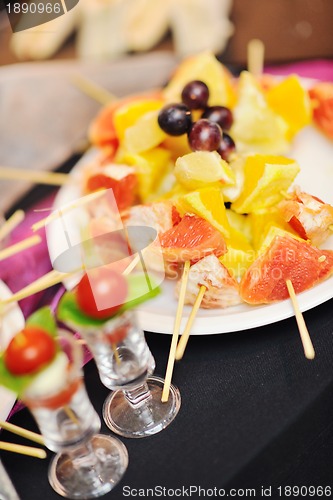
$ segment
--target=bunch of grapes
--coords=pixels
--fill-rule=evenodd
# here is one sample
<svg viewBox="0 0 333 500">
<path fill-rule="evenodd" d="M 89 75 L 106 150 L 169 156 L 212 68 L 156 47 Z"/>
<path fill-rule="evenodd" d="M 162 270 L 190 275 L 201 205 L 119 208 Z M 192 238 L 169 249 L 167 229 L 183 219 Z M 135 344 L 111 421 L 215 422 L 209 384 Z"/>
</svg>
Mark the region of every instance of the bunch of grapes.
<svg viewBox="0 0 333 500">
<path fill-rule="evenodd" d="M 228 161 L 229 156 L 235 149 L 235 144 L 230 135 L 226 132 L 231 128 L 233 121 L 233 115 L 229 108 L 222 106 L 208 106 L 209 92 L 207 85 L 203 82 L 198 80 L 190 81 L 183 89 L 181 95 L 182 103 L 170 104 L 163 107 L 158 116 L 158 122 L 161 129 L 169 135 L 176 136 L 187 134 L 190 147 L 193 151 L 217 151 L 224 160 Z M 193 122 L 192 110 L 203 110 L 201 117 L 197 121 Z"/>
</svg>

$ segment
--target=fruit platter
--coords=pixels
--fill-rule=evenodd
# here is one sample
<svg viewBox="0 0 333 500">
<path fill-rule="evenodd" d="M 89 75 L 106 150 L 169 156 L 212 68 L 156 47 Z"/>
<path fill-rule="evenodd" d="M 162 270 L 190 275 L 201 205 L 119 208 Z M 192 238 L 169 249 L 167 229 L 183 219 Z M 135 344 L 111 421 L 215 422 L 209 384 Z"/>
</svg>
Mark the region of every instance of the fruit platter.
<svg viewBox="0 0 333 500">
<path fill-rule="evenodd" d="M 278 321 L 294 315 L 286 284 L 291 279 L 302 312 L 333 297 L 333 88 L 331 84 L 301 79 L 295 75 L 278 78 L 267 75 L 256 76 L 245 70 L 235 79 L 211 53 L 206 52 L 181 61 L 165 87 L 111 102 L 103 107 L 91 124 L 89 131 L 91 147 L 69 175 L 72 180 L 63 185 L 55 200 L 55 210 L 83 196 L 104 189 L 112 189 L 124 225 L 139 224 L 151 226 L 156 229 L 163 255 L 165 278 L 162 284 L 162 293 L 137 308 L 138 320 L 143 330 L 171 334 L 176 313 L 184 265 L 190 262 L 182 328 L 188 317 L 201 287 L 205 288 L 191 333 L 196 334 L 222 333 L 248 329 Z M 46 231 L 51 257 L 56 238 L 50 226 Z"/>
</svg>

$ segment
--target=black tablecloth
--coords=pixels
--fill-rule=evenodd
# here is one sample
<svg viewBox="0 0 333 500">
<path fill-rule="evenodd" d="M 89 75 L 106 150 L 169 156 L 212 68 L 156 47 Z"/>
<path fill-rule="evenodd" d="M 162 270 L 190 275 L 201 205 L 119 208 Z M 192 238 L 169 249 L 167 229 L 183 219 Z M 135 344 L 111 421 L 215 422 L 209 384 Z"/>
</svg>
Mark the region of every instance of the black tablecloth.
<svg viewBox="0 0 333 500">
<path fill-rule="evenodd" d="M 272 325 L 241 332 L 219 335 L 191 337 L 183 360 L 175 366 L 174 383 L 181 389 L 182 405 L 177 418 L 166 430 L 152 437 L 141 439 L 122 439 L 128 449 L 130 460 L 128 469 L 122 481 L 107 497 L 118 499 L 124 498 L 125 486 L 137 490 L 159 486 L 171 489 L 194 486 L 211 489 L 225 489 L 225 494 L 231 496 L 239 488 L 235 498 L 244 497 L 246 488 L 255 488 L 256 497 L 262 497 L 261 486 L 272 487 L 272 498 L 288 498 L 283 489 L 287 485 L 310 486 L 333 486 L 332 458 L 333 454 L 333 373 L 332 369 L 333 349 L 333 299 L 304 314 L 316 351 L 316 358 L 312 361 L 305 360 L 294 317 Z M 23 500 L 33 500 L 59 498 L 48 485 L 47 474 L 48 461 L 2 452 L 1 457 L 6 468 Z M 156 373 L 164 376 L 171 337 L 147 332 L 146 337 L 157 363 Z M 99 414 L 108 391 L 99 380 L 94 363 L 90 362 L 85 368 L 87 390 Z M 26 409 L 12 417 L 12 422 L 31 429 L 36 429 L 32 418 Z M 3 432 L 0 439 L 27 444 L 23 439 Z M 283 491 L 279 497 L 279 485 Z M 199 498 L 198 492 L 191 498 Z M 190 491 L 185 489 L 183 497 Z"/>
</svg>

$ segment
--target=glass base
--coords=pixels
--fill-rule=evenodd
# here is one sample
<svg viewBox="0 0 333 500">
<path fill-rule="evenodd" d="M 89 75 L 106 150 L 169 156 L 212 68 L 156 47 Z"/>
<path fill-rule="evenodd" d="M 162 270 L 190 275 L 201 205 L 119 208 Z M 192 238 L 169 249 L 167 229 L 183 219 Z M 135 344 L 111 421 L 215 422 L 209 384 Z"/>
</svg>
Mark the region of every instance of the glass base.
<svg viewBox="0 0 333 500">
<path fill-rule="evenodd" d="M 73 459 L 70 453 L 63 452 L 56 455 L 50 465 L 49 472 L 49 481 L 54 490 L 60 495 L 67 498 L 76 499 L 87 499 L 101 496 L 111 491 L 119 482 L 127 469 L 128 463 L 128 455 L 127 450 L 123 443 L 116 438 L 101 434 L 94 435 L 90 442 L 92 455 L 97 458 L 97 463 L 95 466 L 84 456 L 78 460 L 76 457 L 76 465 L 74 469 Z"/>
<path fill-rule="evenodd" d="M 151 376 L 146 380 L 150 393 L 150 397 L 144 401 L 141 405 L 135 408 L 127 400 L 122 389 L 111 393 L 105 401 L 103 408 L 103 417 L 106 424 L 112 431 L 122 436 L 129 438 L 138 438 L 150 436 L 159 432 L 166 428 L 174 419 L 178 413 L 181 405 L 181 397 L 178 388 L 173 385 L 170 386 L 170 390 L 168 402 L 162 403 L 161 399 L 164 383 L 164 379 L 156 376 Z"/>
</svg>

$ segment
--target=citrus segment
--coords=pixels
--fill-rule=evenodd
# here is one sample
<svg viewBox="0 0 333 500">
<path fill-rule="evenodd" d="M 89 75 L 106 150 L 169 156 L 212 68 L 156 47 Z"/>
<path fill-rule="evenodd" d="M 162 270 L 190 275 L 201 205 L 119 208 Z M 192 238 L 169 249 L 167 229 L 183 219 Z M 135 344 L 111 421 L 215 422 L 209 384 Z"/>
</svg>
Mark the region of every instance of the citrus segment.
<svg viewBox="0 0 333 500">
<path fill-rule="evenodd" d="M 226 216 L 226 212 L 222 194 L 220 189 L 211 187 L 189 193 L 175 201 L 176 208 L 182 216 L 183 215 L 188 212 L 193 213 L 206 220 L 222 233 L 224 237 L 228 237 L 230 232 L 228 220 Z"/>
<path fill-rule="evenodd" d="M 298 240 L 292 237 L 284 236 L 276 236 L 264 253 L 261 254 L 248 269 L 241 280 L 240 287 L 240 292 L 242 299 L 251 304 L 269 303 L 281 300 L 287 299 L 289 295 L 285 280 L 290 279 L 297 294 L 308 289 L 332 275 L 333 271 L 333 250 L 321 250 L 316 247 L 311 246 L 308 242 Z"/>
<path fill-rule="evenodd" d="M 264 155 L 253 155 L 247 157 L 244 167 L 244 184 L 242 192 L 238 199 L 232 205 L 232 209 L 239 213 L 249 213 L 258 211 L 274 205 L 283 199 L 283 193 L 286 192 L 300 170 L 297 161 L 280 156 Z"/>
<path fill-rule="evenodd" d="M 169 262 L 174 262 L 197 261 L 206 256 L 213 253 L 218 256 L 223 255 L 226 251 L 226 245 L 221 233 L 205 220 L 192 214 L 186 214 L 178 224 L 159 236 L 159 239 L 165 260 Z"/>
<path fill-rule="evenodd" d="M 272 110 L 283 118 L 288 125 L 287 138 L 290 141 L 296 133 L 311 122 L 311 106 L 308 93 L 302 86 L 299 79 L 296 75 L 290 75 L 279 83 L 268 90 L 266 94 L 266 97 L 268 104 Z"/>
<path fill-rule="evenodd" d="M 310 89 L 309 94 L 311 101 L 313 109 L 313 118 L 315 123 L 329 138 L 333 139 L 333 83 L 329 82 L 321 82 Z"/>
<path fill-rule="evenodd" d="M 292 231 L 288 223 L 284 221 L 280 210 L 275 207 L 271 208 L 266 211 L 258 213 L 253 213 L 248 216 L 248 220 L 251 226 L 252 238 L 252 243 L 255 250 L 259 250 L 271 227 L 278 229 L 280 229 L 289 233 Z"/>
<path fill-rule="evenodd" d="M 246 270 L 251 264 L 254 260 L 254 251 L 247 238 L 239 231 L 233 228 L 230 228 L 230 237 L 226 239 L 227 246 L 228 252 L 221 257 L 220 256 L 220 261 L 224 264 L 231 274 L 233 276 L 236 278 L 242 277 Z"/>
<path fill-rule="evenodd" d="M 127 128 L 135 124 L 137 120 L 148 112 L 157 110 L 161 109 L 164 103 L 162 100 L 154 99 L 148 99 L 135 100 L 125 103 L 117 108 L 114 113 L 113 120 L 117 136 L 119 140 L 123 140 L 125 136 L 125 132 Z"/>
</svg>

